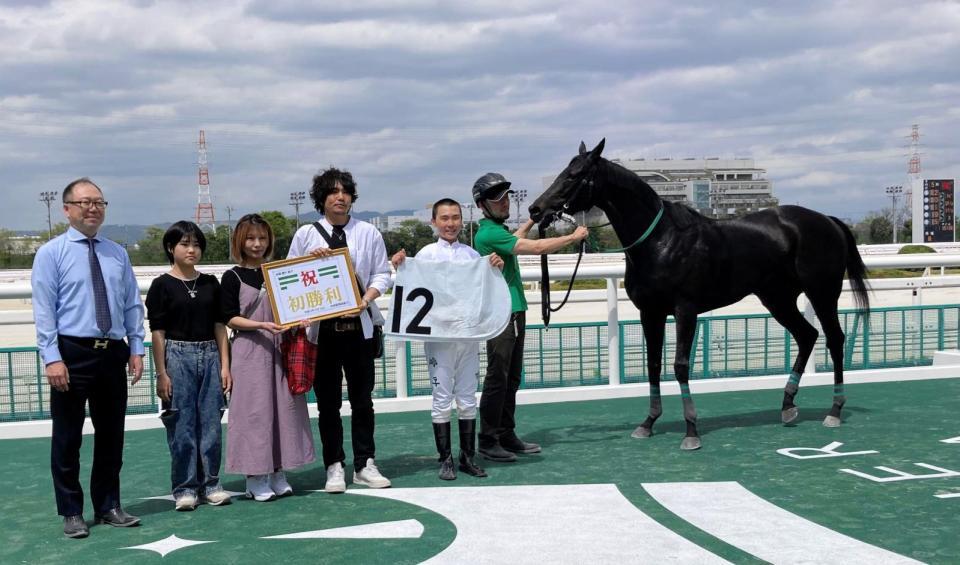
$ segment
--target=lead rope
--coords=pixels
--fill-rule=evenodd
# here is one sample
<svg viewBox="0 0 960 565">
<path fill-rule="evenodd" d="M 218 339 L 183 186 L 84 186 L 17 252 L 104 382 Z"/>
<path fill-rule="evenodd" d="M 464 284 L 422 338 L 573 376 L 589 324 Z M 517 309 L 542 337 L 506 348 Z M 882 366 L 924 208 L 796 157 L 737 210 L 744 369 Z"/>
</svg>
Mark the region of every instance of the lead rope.
<svg viewBox="0 0 960 565">
<path fill-rule="evenodd" d="M 565 304 L 569 298 L 586 246 L 586 241 L 581 239 L 578 258 L 565 295 L 561 303 L 555 308 L 551 307 L 549 270 L 548 263 L 548 256 L 544 254 L 540 256 L 541 266 L 541 312 L 545 329 L 549 328 L 551 313 L 559 311 Z"/>
<path fill-rule="evenodd" d="M 549 326 L 551 313 L 559 311 L 568 301 L 586 246 L 586 239 L 580 241 L 580 247 L 577 261 L 563 300 L 555 309 L 550 306 L 550 285 L 548 261 L 547 255 L 541 255 L 541 313 L 546 330 Z M 663 205 L 660 209 L 648 227 L 638 239 L 628 246 L 610 250 L 605 252 L 624 252 L 645 241 L 653 232 L 663 215 Z M 564 214 L 560 214 L 557 219 L 565 220 L 577 226 L 576 222 Z M 546 231 L 542 229 L 541 236 Z"/>
</svg>

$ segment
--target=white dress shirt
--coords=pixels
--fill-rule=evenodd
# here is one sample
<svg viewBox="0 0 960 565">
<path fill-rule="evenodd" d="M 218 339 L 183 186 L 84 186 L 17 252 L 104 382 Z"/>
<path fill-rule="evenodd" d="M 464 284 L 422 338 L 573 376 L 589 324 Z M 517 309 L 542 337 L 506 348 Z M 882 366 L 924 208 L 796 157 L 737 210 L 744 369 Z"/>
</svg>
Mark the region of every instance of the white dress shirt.
<svg viewBox="0 0 960 565">
<path fill-rule="evenodd" d="M 372 224 L 351 218 L 344 227 L 348 250 L 353 263 L 355 272 L 361 283 L 361 295 L 368 288 L 376 288 L 383 296 L 392 285 L 390 265 L 382 235 Z M 300 227 L 294 235 L 287 257 L 292 258 L 303 256 L 318 248 L 328 248 L 329 245 L 313 224 L 307 224 Z M 370 339 L 373 334 L 373 323 L 382 324 L 383 318 L 374 302 L 370 302 L 370 309 L 374 314 L 373 321 L 367 311 L 362 312 L 360 318 L 365 338 Z M 333 227 L 326 218 L 322 216 L 320 223 L 332 237 Z"/>
<path fill-rule="evenodd" d="M 454 241 L 452 244 L 441 238 L 437 242 L 425 246 L 415 255 L 416 259 L 435 261 L 445 261 L 468 260 L 480 257 L 479 253 L 469 246 L 458 241 Z"/>
</svg>

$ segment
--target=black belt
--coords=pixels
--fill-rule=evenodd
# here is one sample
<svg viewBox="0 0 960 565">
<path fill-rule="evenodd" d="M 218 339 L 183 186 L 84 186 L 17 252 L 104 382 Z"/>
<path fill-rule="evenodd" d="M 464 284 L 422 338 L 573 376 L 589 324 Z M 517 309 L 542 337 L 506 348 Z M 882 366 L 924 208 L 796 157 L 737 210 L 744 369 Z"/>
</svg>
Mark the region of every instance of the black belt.
<svg viewBox="0 0 960 565">
<path fill-rule="evenodd" d="M 340 332 L 345 332 L 362 330 L 362 326 L 359 319 L 329 319 L 325 320 L 321 320 L 319 324 L 320 329 L 327 331 Z"/>
<path fill-rule="evenodd" d="M 79 337 L 60 335 L 59 337 L 76 345 L 96 350 L 107 350 L 113 347 L 117 347 L 125 344 L 124 340 L 120 339 L 98 338 Z"/>
</svg>

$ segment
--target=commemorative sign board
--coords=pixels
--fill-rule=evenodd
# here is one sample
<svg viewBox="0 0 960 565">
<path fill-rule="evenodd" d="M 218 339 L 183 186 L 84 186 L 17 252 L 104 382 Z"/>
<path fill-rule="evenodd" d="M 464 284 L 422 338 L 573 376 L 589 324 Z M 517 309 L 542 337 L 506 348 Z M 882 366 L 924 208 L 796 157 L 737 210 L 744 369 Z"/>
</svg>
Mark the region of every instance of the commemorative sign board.
<svg viewBox="0 0 960 565">
<path fill-rule="evenodd" d="M 293 326 L 305 320 L 314 321 L 359 312 L 361 299 L 348 249 L 332 250 L 332 255 L 323 258 L 308 256 L 271 262 L 261 265 L 267 290 L 276 323 L 282 326 Z"/>
</svg>

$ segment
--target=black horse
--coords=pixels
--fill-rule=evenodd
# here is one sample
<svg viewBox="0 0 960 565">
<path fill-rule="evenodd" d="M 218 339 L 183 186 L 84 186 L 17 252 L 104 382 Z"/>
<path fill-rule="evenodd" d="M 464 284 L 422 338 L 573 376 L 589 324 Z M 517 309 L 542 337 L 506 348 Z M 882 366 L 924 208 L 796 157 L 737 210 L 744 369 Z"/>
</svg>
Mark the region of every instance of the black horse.
<svg viewBox="0 0 960 565">
<path fill-rule="evenodd" d="M 858 309 L 865 314 L 869 308 L 864 265 L 849 229 L 842 221 L 799 206 L 780 206 L 722 222 L 705 217 L 686 206 L 661 200 L 654 190 L 633 172 L 602 157 L 604 139 L 589 153 L 581 141 L 579 153 L 529 209 L 532 219 L 544 226 L 563 213 L 574 213 L 596 206 L 604 211 L 625 248 L 626 262 L 625 289 L 639 311 L 648 351 L 647 359 L 650 390 L 650 414 L 632 435 L 647 438 L 662 410 L 659 384 L 666 318 L 672 313 L 676 321 L 675 374 L 680 387 L 687 430 L 680 449 L 698 449 L 701 445 L 696 424 L 696 413 L 688 384 L 690 355 L 698 314 L 736 302 L 753 293 L 796 341 L 799 351 L 784 391 L 781 416 L 784 423 L 794 422 L 799 414 L 794 402 L 801 376 L 819 334 L 797 309 L 798 294 L 805 293 L 820 321 L 834 367 L 834 402 L 823 424 L 830 427 L 838 427 L 845 398 L 843 389 L 844 335 L 838 320 L 837 306 L 846 270 Z"/>
</svg>

